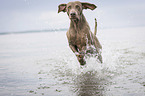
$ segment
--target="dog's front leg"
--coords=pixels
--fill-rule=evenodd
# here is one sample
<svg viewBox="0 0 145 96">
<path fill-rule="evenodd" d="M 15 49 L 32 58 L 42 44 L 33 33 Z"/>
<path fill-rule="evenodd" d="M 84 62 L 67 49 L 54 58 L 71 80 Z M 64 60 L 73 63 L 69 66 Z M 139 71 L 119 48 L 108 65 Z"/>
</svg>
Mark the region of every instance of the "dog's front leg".
<svg viewBox="0 0 145 96">
<path fill-rule="evenodd" d="M 77 58 L 81 65 L 85 65 L 86 63 L 84 56 L 85 58 L 85 51 L 86 47 L 82 47 L 82 49 L 83 50 L 79 51 L 79 54 L 76 54 Z"/>
<path fill-rule="evenodd" d="M 73 52 L 74 52 L 77 57 L 82 57 L 82 56 L 81 52 L 78 51 L 80 50 L 78 50 L 76 45 L 69 44 L 69 46 Z"/>
<path fill-rule="evenodd" d="M 85 65 L 86 63 L 85 59 L 84 58 L 85 54 L 84 51 L 78 52 L 80 51 L 76 48 L 78 47 L 70 44 L 69 45 L 69 46 L 71 49 L 75 54 L 78 60 L 81 65 Z"/>
<path fill-rule="evenodd" d="M 71 44 L 69 44 L 69 46 L 71 49 L 75 54 L 79 54 L 78 51 L 77 46 L 75 46 Z"/>
<path fill-rule="evenodd" d="M 81 65 L 85 65 L 86 63 L 85 58 L 84 60 L 85 54 L 84 52 L 80 52 L 78 53 L 80 54 L 76 55 L 78 60 Z"/>
</svg>

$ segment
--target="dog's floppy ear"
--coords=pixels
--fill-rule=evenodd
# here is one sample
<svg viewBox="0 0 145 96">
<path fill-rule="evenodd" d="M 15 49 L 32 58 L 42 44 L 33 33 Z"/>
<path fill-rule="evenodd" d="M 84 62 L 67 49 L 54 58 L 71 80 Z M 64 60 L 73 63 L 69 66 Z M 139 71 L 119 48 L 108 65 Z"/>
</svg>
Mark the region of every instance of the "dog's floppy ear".
<svg viewBox="0 0 145 96">
<path fill-rule="evenodd" d="M 66 12 L 66 5 L 68 4 L 60 4 L 58 7 L 58 13 L 61 12 L 61 11 Z"/>
<path fill-rule="evenodd" d="M 93 10 L 98 7 L 96 5 L 84 2 L 82 2 L 82 5 L 83 9 L 89 9 Z"/>
</svg>

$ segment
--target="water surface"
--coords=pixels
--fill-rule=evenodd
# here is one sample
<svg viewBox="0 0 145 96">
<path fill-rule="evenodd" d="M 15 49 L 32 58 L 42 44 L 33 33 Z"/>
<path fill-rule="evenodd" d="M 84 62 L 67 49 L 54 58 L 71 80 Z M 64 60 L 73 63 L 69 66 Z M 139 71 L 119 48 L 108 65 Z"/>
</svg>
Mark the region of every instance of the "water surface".
<svg viewBox="0 0 145 96">
<path fill-rule="evenodd" d="M 37 33 L 17 34 L 4 35 L 0 35 L 0 95 L 3 96 L 98 96 L 144 96 L 145 94 L 145 47 L 145 38 L 144 26 L 139 28 L 134 28 L 114 29 L 102 30 L 98 31 L 98 37 L 103 47 L 102 54 L 104 63 L 102 64 L 98 63 L 95 58 L 91 58 L 87 59 L 87 64 L 83 67 L 80 66 L 75 56 L 70 49 L 67 42 L 66 35 L 65 31 Z"/>
</svg>

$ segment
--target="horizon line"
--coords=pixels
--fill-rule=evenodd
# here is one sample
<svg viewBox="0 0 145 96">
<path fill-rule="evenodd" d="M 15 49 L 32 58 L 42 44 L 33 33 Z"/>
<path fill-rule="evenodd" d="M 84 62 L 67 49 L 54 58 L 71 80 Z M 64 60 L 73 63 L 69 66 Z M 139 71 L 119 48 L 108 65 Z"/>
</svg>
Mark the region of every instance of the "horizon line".
<svg viewBox="0 0 145 96">
<path fill-rule="evenodd" d="M 45 32 L 49 32 L 62 31 L 66 31 L 68 29 L 66 28 L 61 28 L 59 29 L 50 29 L 36 30 L 32 30 L 20 31 L 6 32 L 0 32 L 0 35 L 15 34 L 19 34 L 28 33 L 34 33 Z"/>
</svg>

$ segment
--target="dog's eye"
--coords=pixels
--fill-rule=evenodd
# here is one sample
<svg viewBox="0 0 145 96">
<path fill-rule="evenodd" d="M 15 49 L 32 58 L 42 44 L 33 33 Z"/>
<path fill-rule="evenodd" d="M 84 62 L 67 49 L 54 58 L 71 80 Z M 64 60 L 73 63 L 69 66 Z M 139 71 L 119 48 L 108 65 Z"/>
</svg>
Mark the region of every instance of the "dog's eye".
<svg viewBox="0 0 145 96">
<path fill-rule="evenodd" d="M 76 7 L 76 9 L 80 10 L 80 8 L 77 4 Z"/>
<path fill-rule="evenodd" d="M 68 9 L 71 9 L 71 6 L 69 6 Z"/>
</svg>

